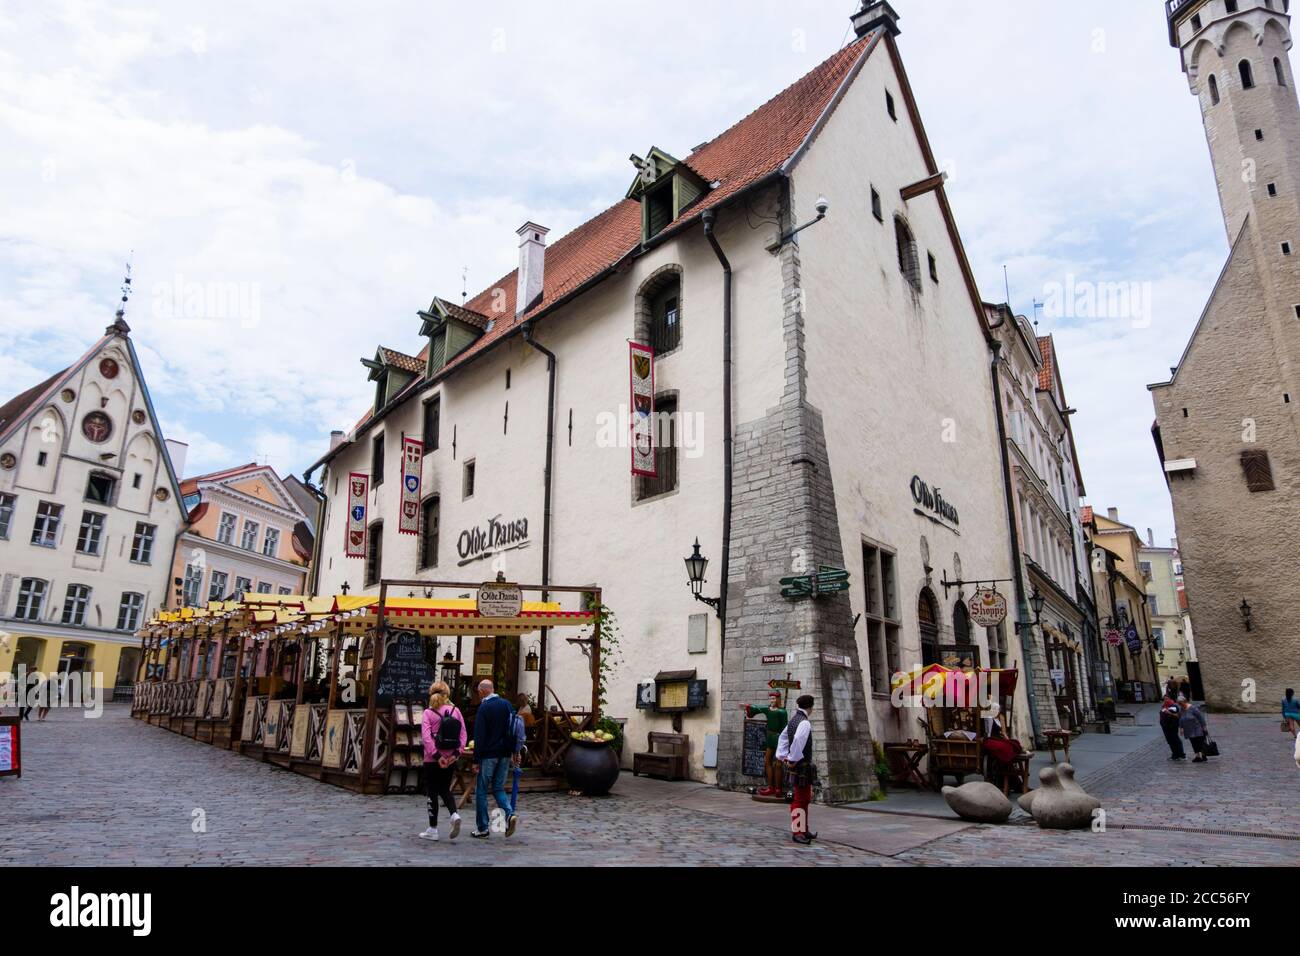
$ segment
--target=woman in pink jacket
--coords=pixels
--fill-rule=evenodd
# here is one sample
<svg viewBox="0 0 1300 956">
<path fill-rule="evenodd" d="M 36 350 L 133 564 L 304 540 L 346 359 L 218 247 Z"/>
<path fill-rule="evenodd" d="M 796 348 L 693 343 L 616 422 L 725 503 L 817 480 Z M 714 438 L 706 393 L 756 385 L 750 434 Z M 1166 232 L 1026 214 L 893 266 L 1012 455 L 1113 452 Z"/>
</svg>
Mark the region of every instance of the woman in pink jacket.
<svg viewBox="0 0 1300 956">
<path fill-rule="evenodd" d="M 438 841 L 437 816 L 439 798 L 446 807 L 450 815 L 448 838 L 454 840 L 460 832 L 460 816 L 450 789 L 456 761 L 465 748 L 467 740 L 466 723 L 461 711 L 450 702 L 450 689 L 446 683 L 440 681 L 431 685 L 428 706 L 422 717 L 422 736 L 424 751 L 423 773 L 427 798 L 428 828 L 420 834 L 421 839 Z"/>
</svg>

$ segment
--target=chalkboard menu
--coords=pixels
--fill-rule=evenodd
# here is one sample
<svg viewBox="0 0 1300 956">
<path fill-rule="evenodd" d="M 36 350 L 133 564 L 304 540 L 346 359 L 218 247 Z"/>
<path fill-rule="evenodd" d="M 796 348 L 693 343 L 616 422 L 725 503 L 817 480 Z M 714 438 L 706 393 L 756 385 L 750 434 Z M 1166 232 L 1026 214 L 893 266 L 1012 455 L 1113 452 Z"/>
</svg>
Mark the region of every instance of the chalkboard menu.
<svg viewBox="0 0 1300 956">
<path fill-rule="evenodd" d="M 424 699 L 436 677 L 436 669 L 427 659 L 424 639 L 416 632 L 400 631 L 389 634 L 383 663 L 380 669 L 376 690 L 377 703 L 388 707 L 394 700 Z"/>
<path fill-rule="evenodd" d="M 747 720 L 744 723 L 742 758 L 742 775 L 761 778 L 766 776 L 765 758 L 767 729 L 767 720 Z"/>
<path fill-rule="evenodd" d="M 688 708 L 692 710 L 697 710 L 707 708 L 707 681 L 703 680 L 692 680 L 688 686 Z"/>
</svg>

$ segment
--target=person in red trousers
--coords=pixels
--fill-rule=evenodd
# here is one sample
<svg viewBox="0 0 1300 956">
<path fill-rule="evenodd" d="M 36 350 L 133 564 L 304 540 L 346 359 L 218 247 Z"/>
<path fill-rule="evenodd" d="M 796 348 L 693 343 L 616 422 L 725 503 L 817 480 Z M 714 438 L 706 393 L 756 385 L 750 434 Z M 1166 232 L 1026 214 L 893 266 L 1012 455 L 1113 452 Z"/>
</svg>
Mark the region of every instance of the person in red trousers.
<svg viewBox="0 0 1300 956">
<path fill-rule="evenodd" d="M 804 695 L 797 699 L 798 710 L 790 719 L 780 737 L 776 757 L 787 769 L 793 784 L 793 800 L 791 806 L 791 828 L 793 841 L 802 845 L 811 845 L 817 835 L 810 830 L 809 816 L 814 776 L 812 727 L 810 717 L 815 701 L 811 695 Z"/>
</svg>

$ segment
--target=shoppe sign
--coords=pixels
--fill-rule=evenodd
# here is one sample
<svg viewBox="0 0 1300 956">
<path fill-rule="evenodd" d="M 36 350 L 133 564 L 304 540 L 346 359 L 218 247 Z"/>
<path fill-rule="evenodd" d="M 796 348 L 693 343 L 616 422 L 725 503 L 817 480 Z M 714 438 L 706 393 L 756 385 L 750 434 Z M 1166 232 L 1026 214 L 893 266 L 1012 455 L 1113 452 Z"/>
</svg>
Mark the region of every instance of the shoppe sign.
<svg viewBox="0 0 1300 956">
<path fill-rule="evenodd" d="M 968 612 L 972 623 L 978 627 L 995 628 L 1001 625 L 1008 615 L 1008 603 L 1006 597 L 994 589 L 978 589 L 968 602 Z"/>
</svg>

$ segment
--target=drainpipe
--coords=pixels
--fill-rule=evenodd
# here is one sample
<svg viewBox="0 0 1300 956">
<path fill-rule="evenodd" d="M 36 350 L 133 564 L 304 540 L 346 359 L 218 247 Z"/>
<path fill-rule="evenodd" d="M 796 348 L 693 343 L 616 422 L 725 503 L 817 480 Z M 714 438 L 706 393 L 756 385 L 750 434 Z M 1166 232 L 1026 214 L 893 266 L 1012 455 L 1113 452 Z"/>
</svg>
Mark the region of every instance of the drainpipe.
<svg viewBox="0 0 1300 956">
<path fill-rule="evenodd" d="M 542 569 L 543 601 L 549 600 L 549 592 L 545 589 L 550 583 L 551 530 L 552 524 L 552 479 L 557 370 L 557 359 L 555 354 L 534 340 L 532 321 L 523 324 L 522 335 L 525 343 L 546 358 L 548 376 L 547 437 L 544 470 L 544 500 L 542 558 Z M 538 694 L 538 705 L 545 709 L 545 701 L 547 670 L 547 652 L 549 629 L 545 627 L 541 629 Z"/>
<path fill-rule="evenodd" d="M 732 347 L 732 268 L 715 235 L 716 211 L 709 208 L 702 213 L 704 233 L 722 268 L 723 276 L 723 411 L 724 451 L 724 489 L 721 578 L 719 616 L 721 623 L 720 648 L 725 653 L 726 635 L 726 618 L 729 578 L 730 550 L 732 522 L 733 450 L 732 405 L 732 378 L 733 370 Z"/>
<path fill-rule="evenodd" d="M 1041 734 L 1041 724 L 1034 692 L 1030 643 L 1033 639 L 1033 629 L 1027 618 L 1027 603 L 1024 591 L 1022 562 L 1018 528 L 1015 517 L 1011 470 L 1007 447 L 1007 439 L 999 374 L 999 360 L 1002 344 L 994 339 L 988 343 L 992 354 L 991 370 L 1007 516 L 1011 545 L 1011 553 L 1017 600 L 1017 616 L 1022 620 L 1017 628 L 1020 638 L 1025 671 L 1026 689 L 1034 737 L 1037 741 Z M 1006 321 L 1004 317 L 997 325 L 989 327 L 996 330 Z"/>
</svg>

